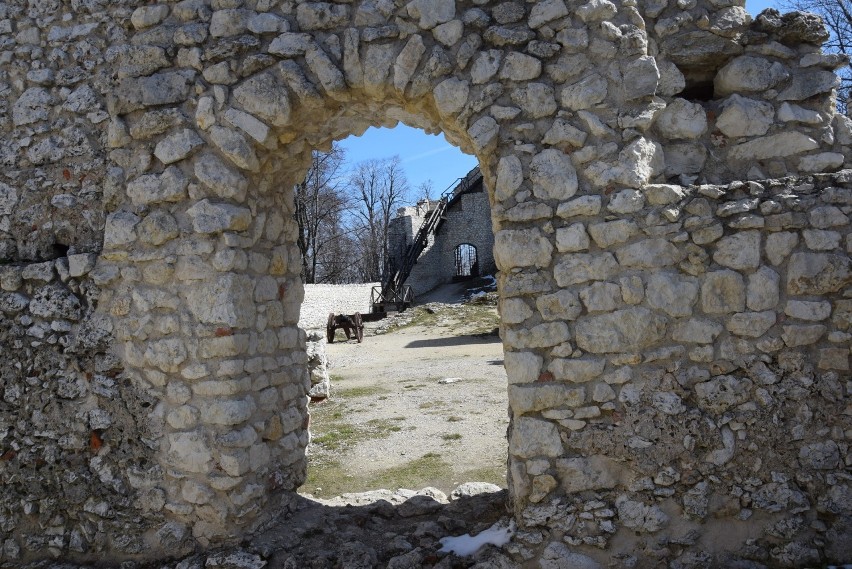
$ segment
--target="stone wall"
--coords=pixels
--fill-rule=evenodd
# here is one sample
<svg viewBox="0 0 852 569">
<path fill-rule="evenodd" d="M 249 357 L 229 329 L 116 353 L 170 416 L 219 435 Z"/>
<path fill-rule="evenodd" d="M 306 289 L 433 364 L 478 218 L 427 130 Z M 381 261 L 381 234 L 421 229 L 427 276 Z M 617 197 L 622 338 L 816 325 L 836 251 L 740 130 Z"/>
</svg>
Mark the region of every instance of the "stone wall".
<svg viewBox="0 0 852 569">
<path fill-rule="evenodd" d="M 368 314 L 371 308 L 370 302 L 372 287 L 381 285 L 379 283 L 365 283 L 361 284 L 332 285 L 328 284 L 304 284 L 304 299 L 302 303 L 298 325 L 304 329 L 325 328 L 329 313 L 342 314 L 352 314 L 356 312 Z"/>
<path fill-rule="evenodd" d="M 479 160 L 491 206 L 512 420 L 509 449 L 511 499 L 521 530 L 512 547 L 518 559 L 548 562 L 579 552 L 607 563 L 735 566 L 742 559 L 769 565 L 802 566 L 849 559 L 849 360 L 849 172 L 753 184 L 735 180 L 778 178 L 849 167 L 850 120 L 834 113 L 834 69 L 845 61 L 819 53 L 826 32 L 811 16 L 767 11 L 752 23 L 739 2 L 548 0 L 536 3 L 438 0 L 340 2 L 193 0 L 161 3 L 23 0 L 0 3 L 0 163 L 0 242 L 3 359 L 0 525 L 4 562 L 51 556 L 85 560 L 155 558 L 239 540 L 267 522 L 305 480 L 308 416 L 305 335 L 297 326 L 303 297 L 291 189 L 309 167 L 311 151 L 372 126 L 411 125 L 446 137 Z"/>
<path fill-rule="evenodd" d="M 449 207 L 445 215 L 445 219 L 418 259 L 406 283 L 411 285 L 416 295 L 424 293 L 441 284 L 451 282 L 456 273 L 455 260 L 455 250 L 461 244 L 470 244 L 476 247 L 481 274 L 493 274 L 495 267 L 493 255 L 494 235 L 491 225 L 491 211 L 487 193 L 482 191 L 463 194 L 456 203 Z"/>
</svg>

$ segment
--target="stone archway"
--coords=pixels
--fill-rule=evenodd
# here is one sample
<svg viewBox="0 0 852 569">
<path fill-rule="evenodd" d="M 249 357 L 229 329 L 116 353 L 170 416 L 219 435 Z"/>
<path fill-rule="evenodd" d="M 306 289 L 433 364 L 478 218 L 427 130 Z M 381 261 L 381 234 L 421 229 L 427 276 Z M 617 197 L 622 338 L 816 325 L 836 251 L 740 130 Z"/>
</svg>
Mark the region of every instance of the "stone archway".
<svg viewBox="0 0 852 569">
<path fill-rule="evenodd" d="M 133 470 L 116 476 L 109 456 L 92 459 L 91 469 L 116 492 L 103 506 L 91 493 L 60 511 L 104 517 L 115 507 L 122 514 L 96 545 L 122 556 L 145 554 L 139 542 L 128 548 L 127 528 L 164 547 L 234 541 L 258 526 L 303 481 L 307 430 L 304 340 L 296 326 L 301 298 L 289 189 L 307 166 L 310 150 L 373 125 L 404 123 L 444 134 L 480 162 L 491 202 L 512 423 L 509 450 L 510 489 L 517 521 L 543 539 L 531 556 L 551 560 L 567 555 L 563 532 L 590 556 L 626 555 L 654 539 L 681 547 L 686 555 L 755 558 L 791 564 L 841 559 L 850 518 L 847 480 L 849 416 L 844 414 L 849 364 L 849 174 L 818 174 L 848 164 L 852 122 L 834 114 L 832 69 L 843 62 L 818 52 L 825 33 L 808 15 L 767 13 L 752 24 L 740 5 L 612 2 L 364 1 L 351 3 L 189 1 L 68 13 L 69 25 L 19 34 L 26 53 L 40 54 L 30 35 L 68 48 L 81 63 L 65 71 L 59 51 L 45 61 L 62 72 L 20 75 L 11 117 L 29 166 L 48 163 L 57 151 L 47 121 L 54 112 L 89 112 L 92 145 L 111 154 L 102 175 L 106 221 L 96 269 L 79 257 L 62 277 L 97 284 L 97 316 L 130 382 L 120 388 L 145 398 L 137 414 L 146 424 Z M 15 338 L 52 329 L 46 318 L 74 319 L 76 308 L 53 279 L 52 265 L 4 278 L 4 310 L 37 324 Z M 689 536 L 730 528 L 734 519 L 768 538 L 755 554 L 739 535 L 710 546 Z M 81 403 L 95 448 L 108 421 Z M 104 24 L 104 59 L 84 37 Z M 18 202 L 18 189 L 5 185 L 1 211 Z M 86 77 L 98 87 L 67 92 Z M 69 140 L 88 141 L 71 127 L 62 131 Z M 100 92 L 108 112 L 91 110 Z M 815 549 L 803 541 L 818 534 L 822 544 Z M 33 542 L 38 555 L 50 549 L 46 541 Z M 38 383 L 23 374 L 15 387 Z M 798 179 L 741 182 L 790 175 Z M 74 179 L 59 168 L 55 179 Z"/>
</svg>

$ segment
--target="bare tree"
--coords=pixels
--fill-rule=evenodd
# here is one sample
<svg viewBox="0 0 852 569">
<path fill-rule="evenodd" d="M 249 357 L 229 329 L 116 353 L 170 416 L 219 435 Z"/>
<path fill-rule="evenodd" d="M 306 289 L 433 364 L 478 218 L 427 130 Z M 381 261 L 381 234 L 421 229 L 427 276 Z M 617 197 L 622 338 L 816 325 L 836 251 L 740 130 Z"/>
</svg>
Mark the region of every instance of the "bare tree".
<svg viewBox="0 0 852 569">
<path fill-rule="evenodd" d="M 380 281 L 387 270 L 388 257 L 388 234 L 390 221 L 393 214 L 406 198 L 410 190 L 399 156 L 391 158 L 366 161 L 358 164 L 350 179 L 350 191 L 356 203 L 354 207 L 357 235 L 361 251 L 361 275 L 364 281 Z"/>
<path fill-rule="evenodd" d="M 342 274 L 341 263 L 335 257 L 342 247 L 341 239 L 345 239 L 346 230 L 343 226 L 348 200 L 343 184 L 344 150 L 334 144 L 329 152 L 313 151 L 312 156 L 312 163 L 303 182 L 295 186 L 295 215 L 299 230 L 297 242 L 302 254 L 302 276 L 305 283 L 326 282 L 341 282 Z"/>
<path fill-rule="evenodd" d="M 822 46 L 825 53 L 839 53 L 852 56 L 852 0 L 782 0 L 781 5 L 784 9 L 803 11 L 817 14 L 822 18 L 830 34 L 830 38 Z M 836 71 L 841 79 L 841 84 L 838 90 L 838 108 L 841 112 L 848 113 L 848 107 L 849 99 L 852 94 L 852 67 L 846 65 Z"/>
</svg>

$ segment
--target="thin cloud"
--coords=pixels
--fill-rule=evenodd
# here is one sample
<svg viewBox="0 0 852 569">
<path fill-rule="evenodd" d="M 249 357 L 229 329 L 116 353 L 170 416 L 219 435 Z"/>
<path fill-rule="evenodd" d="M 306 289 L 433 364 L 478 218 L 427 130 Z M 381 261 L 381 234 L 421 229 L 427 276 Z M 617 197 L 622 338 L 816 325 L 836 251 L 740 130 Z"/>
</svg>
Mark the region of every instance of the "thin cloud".
<svg viewBox="0 0 852 569">
<path fill-rule="evenodd" d="M 434 149 L 411 156 L 403 160 L 403 163 L 407 163 L 419 160 L 433 155 L 455 149 L 456 148 L 450 145 L 447 145 L 440 148 Z"/>
</svg>

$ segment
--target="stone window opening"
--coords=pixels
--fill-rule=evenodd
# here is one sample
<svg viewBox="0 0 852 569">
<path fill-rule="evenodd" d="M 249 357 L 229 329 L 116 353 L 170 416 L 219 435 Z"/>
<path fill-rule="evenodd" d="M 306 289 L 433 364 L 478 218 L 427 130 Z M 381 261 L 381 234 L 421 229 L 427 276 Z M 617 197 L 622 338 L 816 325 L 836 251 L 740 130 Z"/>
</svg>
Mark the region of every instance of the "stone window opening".
<svg viewBox="0 0 852 569">
<path fill-rule="evenodd" d="M 456 274 L 456 278 L 463 279 L 463 278 L 480 276 L 480 272 L 476 247 L 471 244 L 466 243 L 456 246 L 454 253 Z"/>
</svg>

